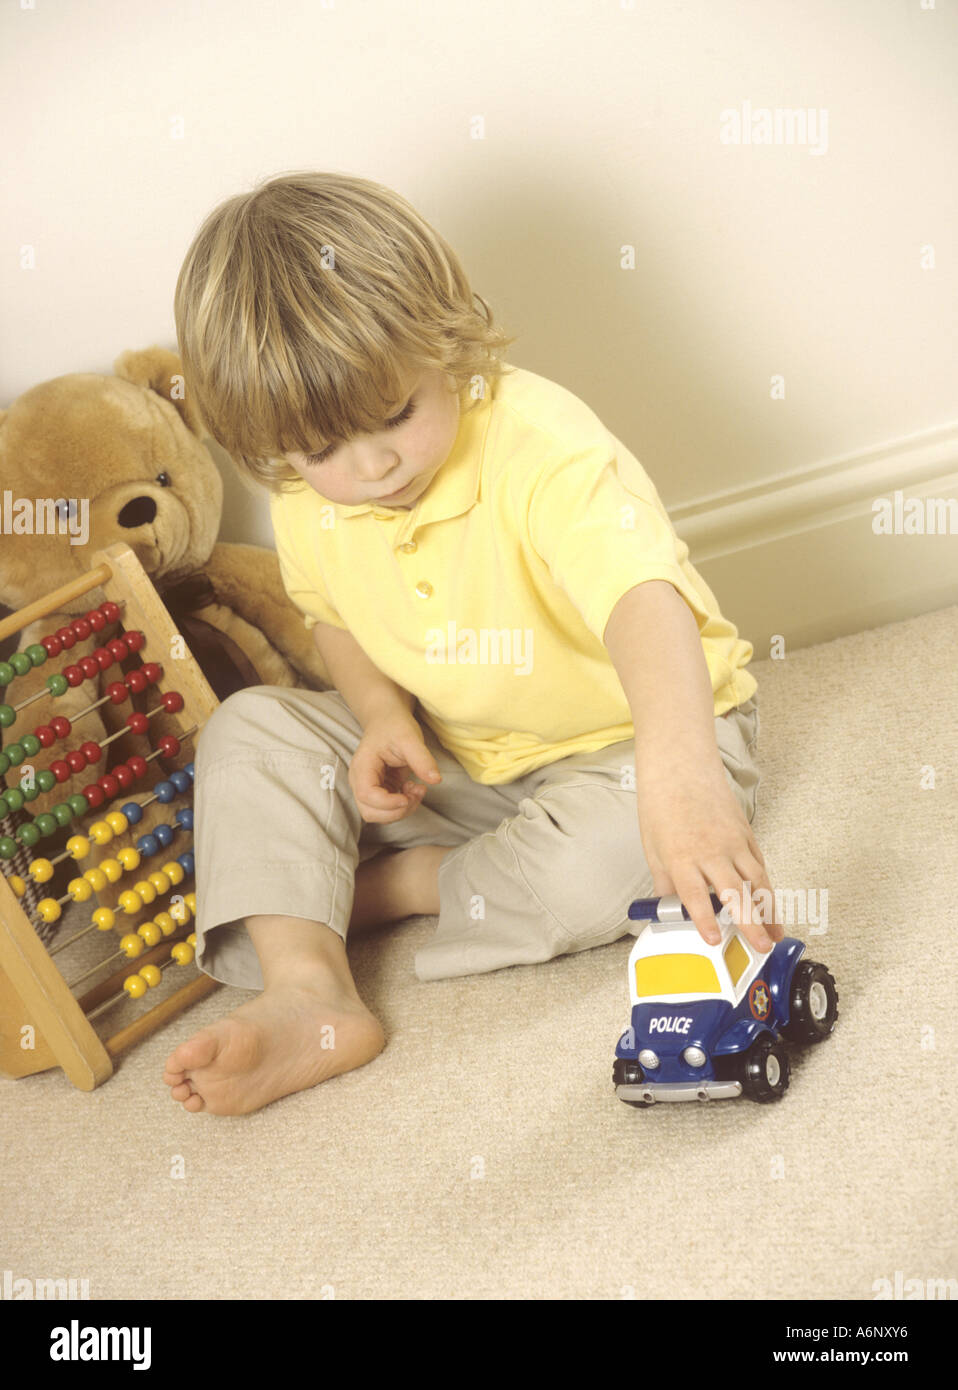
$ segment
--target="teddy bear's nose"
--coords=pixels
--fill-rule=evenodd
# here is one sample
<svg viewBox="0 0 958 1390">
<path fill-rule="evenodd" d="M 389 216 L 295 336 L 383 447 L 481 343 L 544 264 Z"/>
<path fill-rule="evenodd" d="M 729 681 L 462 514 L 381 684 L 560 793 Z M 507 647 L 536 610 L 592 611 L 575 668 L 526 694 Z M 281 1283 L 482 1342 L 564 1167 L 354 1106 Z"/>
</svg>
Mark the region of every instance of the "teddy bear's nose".
<svg viewBox="0 0 958 1390">
<path fill-rule="evenodd" d="M 133 499 L 124 506 L 118 516 L 118 521 L 121 526 L 127 528 L 134 528 L 151 523 L 156 516 L 157 508 L 155 501 L 151 497 L 144 496 Z"/>
</svg>

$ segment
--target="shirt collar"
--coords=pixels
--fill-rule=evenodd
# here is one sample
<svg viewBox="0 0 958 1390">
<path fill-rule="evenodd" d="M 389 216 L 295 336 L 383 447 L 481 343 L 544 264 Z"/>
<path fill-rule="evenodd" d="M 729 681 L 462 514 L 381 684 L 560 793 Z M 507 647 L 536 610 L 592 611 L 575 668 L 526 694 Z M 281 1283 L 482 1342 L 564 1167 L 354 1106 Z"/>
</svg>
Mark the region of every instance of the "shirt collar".
<svg viewBox="0 0 958 1390">
<path fill-rule="evenodd" d="M 369 513 L 394 516 L 409 521 L 412 527 L 449 519 L 468 511 L 479 498 L 483 455 L 491 412 L 490 399 L 486 397 L 469 410 L 461 409 L 457 434 L 449 455 L 421 497 L 410 509 L 390 508 L 380 503 L 367 503 L 352 505 L 333 503 L 337 517 L 350 519 Z"/>
</svg>

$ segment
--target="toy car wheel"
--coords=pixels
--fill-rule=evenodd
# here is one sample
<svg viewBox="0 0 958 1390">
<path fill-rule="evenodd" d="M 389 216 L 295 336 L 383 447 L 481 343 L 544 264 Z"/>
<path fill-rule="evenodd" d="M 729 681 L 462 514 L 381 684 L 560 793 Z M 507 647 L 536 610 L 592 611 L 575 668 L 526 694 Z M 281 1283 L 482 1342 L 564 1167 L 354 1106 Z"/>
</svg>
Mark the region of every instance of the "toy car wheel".
<svg viewBox="0 0 958 1390">
<path fill-rule="evenodd" d="M 766 1034 L 756 1040 L 743 1057 L 740 1075 L 743 1095 L 757 1102 L 765 1103 L 780 1099 L 788 1088 L 790 1076 L 790 1068 L 787 1052 L 783 1044 Z"/>
<path fill-rule="evenodd" d="M 782 1034 L 788 1041 L 796 1043 L 810 1043 L 822 1041 L 831 1034 L 838 1015 L 838 995 L 834 978 L 824 965 L 811 961 L 800 961 L 794 973 L 790 988 L 790 1011 L 788 1024 L 781 1029 Z"/>
<path fill-rule="evenodd" d="M 641 1084 L 644 1080 L 644 1073 L 638 1062 L 632 1059 L 615 1058 L 613 1069 L 613 1086 L 625 1084 Z"/>
</svg>

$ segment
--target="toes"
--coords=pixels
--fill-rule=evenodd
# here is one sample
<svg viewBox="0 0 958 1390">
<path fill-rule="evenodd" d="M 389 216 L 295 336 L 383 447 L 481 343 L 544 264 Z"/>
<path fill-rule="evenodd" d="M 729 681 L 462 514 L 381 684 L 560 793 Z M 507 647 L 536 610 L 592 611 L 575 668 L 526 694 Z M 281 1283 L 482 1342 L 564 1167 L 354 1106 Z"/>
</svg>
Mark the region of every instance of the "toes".
<svg viewBox="0 0 958 1390">
<path fill-rule="evenodd" d="M 174 1101 L 183 1102 L 190 1098 L 194 1093 L 189 1083 L 183 1083 L 173 1085 L 171 1092 L 171 1097 Z"/>
<path fill-rule="evenodd" d="M 166 1063 L 167 1074 L 180 1075 L 192 1070 L 208 1066 L 214 1061 L 220 1049 L 220 1039 L 212 1029 L 203 1029 L 193 1037 L 175 1049 Z"/>
</svg>

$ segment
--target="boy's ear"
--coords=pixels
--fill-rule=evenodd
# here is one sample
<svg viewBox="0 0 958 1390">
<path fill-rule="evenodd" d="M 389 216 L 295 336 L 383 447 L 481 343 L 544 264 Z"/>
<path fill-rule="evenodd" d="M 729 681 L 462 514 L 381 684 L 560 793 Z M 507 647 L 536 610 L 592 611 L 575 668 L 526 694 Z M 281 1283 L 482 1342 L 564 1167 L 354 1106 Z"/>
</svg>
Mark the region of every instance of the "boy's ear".
<svg viewBox="0 0 958 1390">
<path fill-rule="evenodd" d="M 181 359 L 177 353 L 157 346 L 145 349 L 125 351 L 114 362 L 114 371 L 117 376 L 136 385 L 153 391 L 175 407 L 189 430 L 200 439 L 207 433 L 199 412 L 187 397 Z"/>
</svg>

